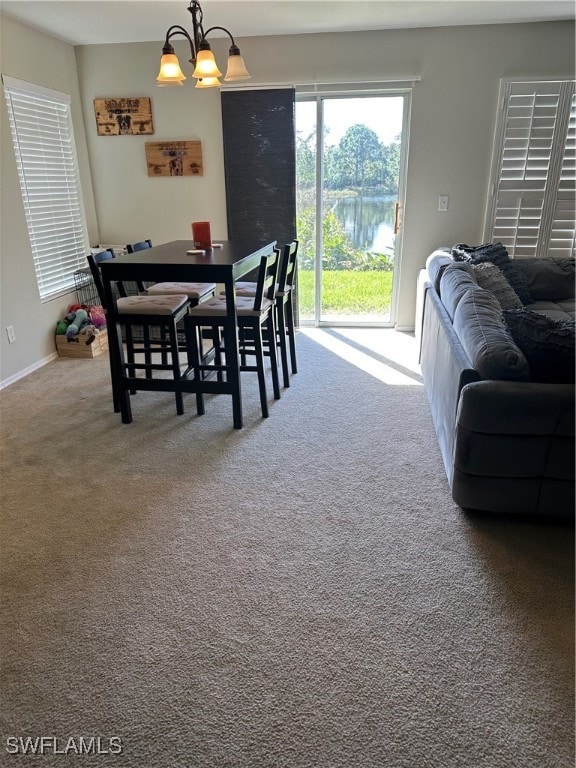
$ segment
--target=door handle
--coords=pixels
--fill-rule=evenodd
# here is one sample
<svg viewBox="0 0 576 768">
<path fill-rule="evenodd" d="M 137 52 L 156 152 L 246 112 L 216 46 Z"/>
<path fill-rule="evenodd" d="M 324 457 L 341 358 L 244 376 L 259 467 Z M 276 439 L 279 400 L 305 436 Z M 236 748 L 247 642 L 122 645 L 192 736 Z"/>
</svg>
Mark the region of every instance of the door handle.
<svg viewBox="0 0 576 768">
<path fill-rule="evenodd" d="M 402 205 L 399 201 L 395 203 L 394 218 L 394 227 L 393 231 L 394 235 L 398 234 L 398 233 L 402 227 Z"/>
</svg>

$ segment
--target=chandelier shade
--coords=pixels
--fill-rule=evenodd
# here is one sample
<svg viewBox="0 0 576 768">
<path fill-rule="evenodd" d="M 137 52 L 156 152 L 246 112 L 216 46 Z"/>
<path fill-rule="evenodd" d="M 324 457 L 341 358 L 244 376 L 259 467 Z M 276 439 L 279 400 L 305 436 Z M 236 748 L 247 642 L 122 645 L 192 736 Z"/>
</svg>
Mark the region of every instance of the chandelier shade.
<svg viewBox="0 0 576 768">
<path fill-rule="evenodd" d="M 240 53 L 240 50 L 235 46 L 231 46 L 228 59 L 227 70 L 225 77 L 225 81 L 239 81 L 247 79 L 251 77 L 246 68 L 243 58 Z M 232 51 L 234 47 L 236 51 Z"/>
<path fill-rule="evenodd" d="M 182 81 L 186 80 L 186 77 L 182 71 L 177 56 L 172 53 L 167 53 L 162 55 L 160 66 L 160 70 L 157 79 L 157 83 L 160 85 L 174 84 L 179 85 L 183 85 Z"/>
<path fill-rule="evenodd" d="M 198 0 L 191 0 L 188 9 L 192 17 L 192 36 L 181 25 L 174 25 L 169 28 L 166 34 L 157 82 L 158 86 L 182 86 L 183 82 L 187 79 L 181 68 L 173 47 L 170 41 L 174 36 L 184 36 L 190 44 L 191 55 L 189 62 L 194 65 L 193 76 L 197 80 L 196 87 L 201 88 L 219 87 L 222 74 L 218 67 L 207 36 L 211 32 L 218 29 L 226 33 L 230 38 L 231 42 L 228 59 L 225 80 L 234 82 L 246 80 L 251 78 L 239 49 L 231 33 L 225 27 L 213 26 L 205 31 L 203 25 L 203 12 Z"/>
<path fill-rule="evenodd" d="M 205 77 L 203 78 L 198 78 L 195 87 L 198 88 L 203 88 L 218 87 L 221 85 L 220 81 L 218 77 Z"/>
<path fill-rule="evenodd" d="M 196 65 L 193 73 L 193 77 L 198 78 L 218 78 L 222 76 L 222 74 L 218 68 L 213 54 L 208 44 L 203 43 L 201 49 L 197 52 L 196 61 Z"/>
</svg>

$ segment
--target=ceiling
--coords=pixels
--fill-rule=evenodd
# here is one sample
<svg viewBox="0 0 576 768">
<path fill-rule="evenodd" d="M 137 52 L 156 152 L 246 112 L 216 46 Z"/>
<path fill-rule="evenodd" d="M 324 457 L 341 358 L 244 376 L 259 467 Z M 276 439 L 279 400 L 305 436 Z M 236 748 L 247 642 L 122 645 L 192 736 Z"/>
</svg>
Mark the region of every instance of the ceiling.
<svg viewBox="0 0 576 768">
<path fill-rule="evenodd" d="M 206 28 L 217 25 L 226 27 L 237 37 L 409 28 L 418 27 L 529 22 L 575 19 L 575 0 L 290 0 L 202 0 Z M 191 30 L 191 18 L 187 10 L 189 0 L 1 0 L 0 11 L 8 16 L 74 45 L 155 41 L 162 40 L 169 26 L 177 23 Z"/>
</svg>

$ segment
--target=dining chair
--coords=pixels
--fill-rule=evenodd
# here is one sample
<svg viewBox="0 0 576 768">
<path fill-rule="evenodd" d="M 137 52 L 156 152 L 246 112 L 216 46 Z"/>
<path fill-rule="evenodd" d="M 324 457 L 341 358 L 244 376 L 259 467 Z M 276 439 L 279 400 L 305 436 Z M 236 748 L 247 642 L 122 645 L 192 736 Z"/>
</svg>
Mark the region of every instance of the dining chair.
<svg viewBox="0 0 576 768">
<path fill-rule="evenodd" d="M 113 378 L 123 378 L 126 372 L 131 380 L 130 393 L 135 394 L 137 390 L 136 371 L 144 371 L 146 378 L 153 378 L 153 371 L 171 371 L 174 380 L 180 380 L 182 367 L 180 362 L 177 324 L 187 315 L 189 303 L 188 298 L 185 294 L 161 295 L 127 295 L 122 282 L 116 283 L 118 293 L 114 307 L 107 307 L 99 262 L 90 254 L 87 258 L 107 320 L 119 323 L 124 331 L 126 347 L 126 362 L 122 371 L 115 371 Z M 177 415 L 184 413 L 182 391 L 175 391 Z M 118 393 L 116 387 L 118 382 L 112 381 L 115 412 L 119 410 Z M 153 361 L 153 353 L 161 353 L 161 362 L 157 363 Z M 136 338 L 135 329 L 142 329 L 142 343 Z M 144 355 L 144 362 L 138 362 L 137 356 Z M 155 336 L 151 334 L 152 329 L 158 332 Z"/>
<path fill-rule="evenodd" d="M 290 387 L 289 372 L 297 374 L 297 365 L 295 335 L 295 297 L 297 270 L 298 240 L 294 240 L 284 246 L 275 295 L 275 323 L 277 338 L 277 345 L 280 351 L 282 366 L 284 387 Z M 249 281 L 236 281 L 236 296 L 253 296 L 256 289 L 256 283 Z M 290 368 L 288 362 L 288 349 L 290 353 Z"/>
<path fill-rule="evenodd" d="M 236 297 L 236 310 L 238 341 L 240 360 L 231 358 L 223 322 L 229 311 L 225 296 L 214 297 L 190 309 L 184 320 L 189 352 L 189 366 L 193 369 L 195 380 L 205 378 L 207 374 L 214 373 L 222 381 L 229 371 L 239 365 L 240 372 L 257 372 L 262 416 L 269 417 L 265 375 L 265 361 L 266 353 L 263 340 L 263 331 L 271 338 L 275 338 L 274 296 L 279 264 L 279 249 L 274 249 L 270 254 L 261 257 L 254 296 Z M 275 345 L 271 344 L 268 351 L 272 376 L 274 399 L 280 399 L 278 364 Z M 210 362 L 201 358 L 201 342 L 203 329 L 211 329 L 214 348 L 214 357 Z M 197 413 L 204 413 L 203 393 L 197 392 Z M 256 359 L 254 365 L 248 365 L 246 358 L 252 356 Z"/>
<path fill-rule="evenodd" d="M 151 248 L 152 247 L 152 243 L 151 239 L 145 239 L 145 240 L 132 243 L 126 244 L 126 250 L 128 254 L 134 253 L 134 252 Z"/>
<path fill-rule="evenodd" d="M 189 300 L 189 306 L 194 306 L 203 301 L 215 295 L 216 286 L 215 283 L 183 282 L 160 282 L 142 288 L 141 292 L 145 292 L 150 295 L 178 295 L 185 294 Z M 152 242 L 150 238 L 144 240 L 126 245 L 126 251 L 130 254 L 139 251 L 148 249 L 152 247 Z"/>
</svg>

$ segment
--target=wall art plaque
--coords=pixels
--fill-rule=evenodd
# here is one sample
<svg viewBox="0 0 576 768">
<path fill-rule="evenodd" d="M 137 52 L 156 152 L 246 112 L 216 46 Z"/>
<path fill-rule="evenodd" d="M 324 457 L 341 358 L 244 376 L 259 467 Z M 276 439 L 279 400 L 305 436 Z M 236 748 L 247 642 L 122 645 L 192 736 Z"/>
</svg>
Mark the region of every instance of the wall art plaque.
<svg viewBox="0 0 576 768">
<path fill-rule="evenodd" d="M 141 98 L 102 98 L 94 99 L 94 105 L 98 135 L 103 136 L 134 135 L 150 135 L 154 133 L 151 108 L 151 100 L 147 97 Z"/>
<path fill-rule="evenodd" d="M 157 177 L 168 176 L 203 176 L 202 146 L 200 141 L 166 141 L 164 142 L 146 142 L 145 146 L 148 175 Z"/>
</svg>

